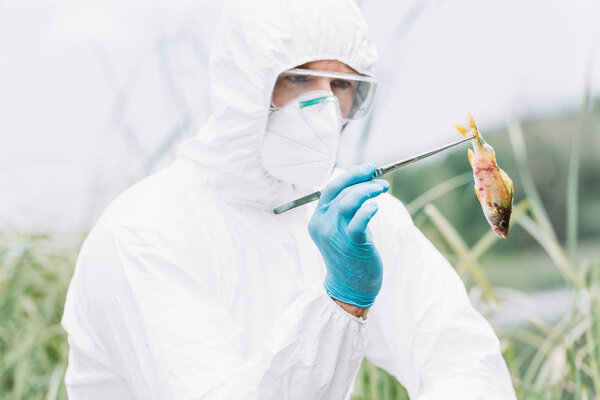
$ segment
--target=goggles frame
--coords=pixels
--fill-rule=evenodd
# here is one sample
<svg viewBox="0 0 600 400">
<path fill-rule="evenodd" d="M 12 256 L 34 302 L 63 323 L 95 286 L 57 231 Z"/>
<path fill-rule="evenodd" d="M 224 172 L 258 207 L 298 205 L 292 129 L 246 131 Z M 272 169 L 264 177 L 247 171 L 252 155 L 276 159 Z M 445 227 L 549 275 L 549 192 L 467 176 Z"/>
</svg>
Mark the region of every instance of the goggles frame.
<svg viewBox="0 0 600 400">
<path fill-rule="evenodd" d="M 348 117 L 342 117 L 346 121 L 360 119 L 366 114 L 372 103 L 376 91 L 377 83 L 377 79 L 371 76 L 364 75 L 360 74 L 308 69 L 298 68 L 292 68 L 281 73 L 280 76 L 285 75 L 307 76 L 322 77 L 346 80 L 357 81 L 357 89 L 350 113 Z"/>
<path fill-rule="evenodd" d="M 298 68 L 294 68 L 289 70 L 284 71 L 280 74 L 305 75 L 323 77 L 327 77 L 344 79 L 367 82 L 373 84 L 377 84 L 376 78 L 364 75 L 359 74 L 345 73 L 332 71 L 328 71 L 307 69 Z"/>
</svg>

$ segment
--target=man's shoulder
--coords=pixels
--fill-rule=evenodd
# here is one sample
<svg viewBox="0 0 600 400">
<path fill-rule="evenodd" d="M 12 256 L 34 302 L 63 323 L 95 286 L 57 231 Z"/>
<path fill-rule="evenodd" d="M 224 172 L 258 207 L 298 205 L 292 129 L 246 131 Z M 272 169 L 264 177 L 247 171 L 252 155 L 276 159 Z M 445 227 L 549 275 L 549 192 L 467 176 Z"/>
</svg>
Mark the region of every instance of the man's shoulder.
<svg viewBox="0 0 600 400">
<path fill-rule="evenodd" d="M 139 181 L 127 189 L 109 204 L 99 219 L 98 224 L 107 227 L 145 228 L 159 231 L 175 227 L 181 227 L 193 221 L 199 223 L 204 219 L 214 217 L 219 205 L 212 190 L 190 174 L 177 168 L 169 167 Z"/>
<path fill-rule="evenodd" d="M 186 252 L 198 246 L 198 240 L 208 244 L 214 240 L 215 232 L 224 229 L 222 208 L 212 191 L 195 177 L 167 168 L 141 180 L 126 190 L 108 205 L 85 240 L 81 253 L 90 253 L 83 250 L 109 248 L 126 243 L 135 243 L 151 246 L 165 252 Z"/>
<path fill-rule="evenodd" d="M 199 253 L 198 249 L 209 247 L 219 249 L 215 244 L 216 238 L 224 236 L 214 234 L 223 228 L 220 222 L 222 211 L 215 204 L 214 196 L 204 192 L 198 180 L 167 168 L 140 181 L 129 188 L 109 204 L 85 240 L 78 258 L 78 267 L 84 267 L 88 270 L 99 270 L 105 275 L 112 266 L 121 265 L 124 260 L 131 261 L 144 258 L 170 260 L 184 270 L 190 264 L 189 260 L 199 263 L 211 255 Z M 128 268 L 121 267 L 113 272 L 117 275 Z M 159 266 L 160 262 L 153 263 Z"/>
</svg>

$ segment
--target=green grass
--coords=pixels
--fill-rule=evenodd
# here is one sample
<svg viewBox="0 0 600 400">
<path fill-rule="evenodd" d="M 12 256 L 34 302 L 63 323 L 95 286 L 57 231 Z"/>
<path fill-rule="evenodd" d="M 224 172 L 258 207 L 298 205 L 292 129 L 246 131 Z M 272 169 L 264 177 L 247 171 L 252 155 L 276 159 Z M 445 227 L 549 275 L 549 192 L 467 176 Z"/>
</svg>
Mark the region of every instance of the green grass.
<svg viewBox="0 0 600 400">
<path fill-rule="evenodd" d="M 408 400 L 409 396 L 401 384 L 392 376 L 385 371 L 377 367 L 365 359 L 362 364 L 357 378 L 355 384 L 351 400 Z"/>
<path fill-rule="evenodd" d="M 68 347 L 65 334 L 60 324 L 66 291 L 74 267 L 77 246 L 59 242 L 56 237 L 39 235 L 1 234 L 0 242 L 0 396 L 3 400 L 32 399 L 67 399 L 63 381 L 67 360 Z"/>
</svg>

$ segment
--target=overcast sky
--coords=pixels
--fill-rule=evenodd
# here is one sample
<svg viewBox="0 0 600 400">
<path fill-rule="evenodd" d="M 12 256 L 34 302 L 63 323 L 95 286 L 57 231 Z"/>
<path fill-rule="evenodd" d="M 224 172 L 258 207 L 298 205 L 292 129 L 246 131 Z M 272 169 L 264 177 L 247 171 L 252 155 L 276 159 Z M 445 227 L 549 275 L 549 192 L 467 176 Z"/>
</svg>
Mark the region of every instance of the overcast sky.
<svg viewBox="0 0 600 400">
<path fill-rule="evenodd" d="M 168 162 L 172 144 L 194 134 L 207 116 L 206 63 L 220 2 L 211 1 L 71 0 L 17 0 L 0 3 L 0 227 L 60 230 L 89 227 L 107 202 L 132 183 Z M 600 93 L 600 3 L 596 0 L 477 1 L 471 0 L 396 2 L 362 1 L 363 9 L 379 48 L 381 62 L 377 71 L 380 82 L 368 145 L 360 154 L 355 150 L 362 128 L 359 123 L 346 134 L 339 160 L 346 166 L 359 156 L 380 163 L 402 158 L 458 138 L 451 125 L 464 120 L 470 111 L 482 129 L 502 125 L 510 115 L 550 114 L 579 107 L 583 95 L 586 65 L 591 65 L 591 83 L 594 94 Z"/>
</svg>

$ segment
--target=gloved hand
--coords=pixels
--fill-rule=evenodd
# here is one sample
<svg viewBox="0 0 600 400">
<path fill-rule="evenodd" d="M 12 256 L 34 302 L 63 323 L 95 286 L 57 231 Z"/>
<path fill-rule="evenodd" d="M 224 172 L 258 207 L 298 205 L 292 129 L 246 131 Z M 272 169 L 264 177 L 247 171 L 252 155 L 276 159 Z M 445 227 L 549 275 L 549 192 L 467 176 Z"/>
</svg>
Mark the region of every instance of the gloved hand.
<svg viewBox="0 0 600 400">
<path fill-rule="evenodd" d="M 375 197 L 389 189 L 389 185 L 385 180 L 377 179 L 366 181 L 377 169 L 373 164 L 363 164 L 352 168 L 329 183 L 322 192 L 319 202 L 309 224 L 309 233 L 323 256 L 327 269 L 324 285 L 327 292 L 334 299 L 366 309 L 372 305 L 381 287 L 383 267 L 381 258 L 372 240 L 372 235 L 367 225 L 378 209 L 377 204 L 373 202 L 365 203 L 368 199 Z"/>
</svg>

